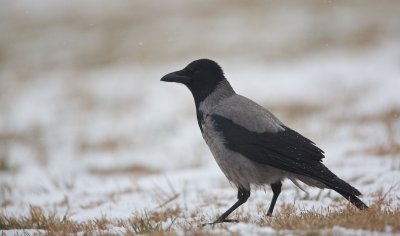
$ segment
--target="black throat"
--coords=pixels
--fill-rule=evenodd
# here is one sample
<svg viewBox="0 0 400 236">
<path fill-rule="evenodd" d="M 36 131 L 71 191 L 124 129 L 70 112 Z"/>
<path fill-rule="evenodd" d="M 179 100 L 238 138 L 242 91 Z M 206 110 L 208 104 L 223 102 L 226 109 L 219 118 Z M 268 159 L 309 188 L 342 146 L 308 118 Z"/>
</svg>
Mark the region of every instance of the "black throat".
<svg viewBox="0 0 400 236">
<path fill-rule="evenodd" d="M 192 87 L 188 86 L 194 98 L 198 123 L 200 129 L 203 133 L 202 124 L 206 115 L 202 113 L 204 112 L 200 110 L 200 104 L 207 99 L 209 99 L 207 103 L 208 105 L 213 106 L 213 104 L 217 104 L 220 100 L 224 99 L 236 93 L 225 78 L 216 84 L 203 84 L 200 89 L 197 87 Z"/>
<path fill-rule="evenodd" d="M 195 88 L 188 86 L 188 87 L 192 94 L 194 99 L 196 110 L 197 119 L 199 127 L 202 133 L 203 133 L 202 125 L 201 125 L 204 119 L 204 114 L 200 111 L 199 107 L 201 102 L 202 102 L 211 94 L 216 90 L 217 86 L 218 85 L 214 85 L 212 86 L 205 86 L 201 88 Z"/>
<path fill-rule="evenodd" d="M 207 86 L 200 89 L 198 88 L 192 88 L 188 86 L 193 96 L 195 102 L 196 110 L 197 112 L 199 109 L 200 103 L 202 102 L 217 89 L 217 85 L 212 85 L 214 86 Z"/>
</svg>

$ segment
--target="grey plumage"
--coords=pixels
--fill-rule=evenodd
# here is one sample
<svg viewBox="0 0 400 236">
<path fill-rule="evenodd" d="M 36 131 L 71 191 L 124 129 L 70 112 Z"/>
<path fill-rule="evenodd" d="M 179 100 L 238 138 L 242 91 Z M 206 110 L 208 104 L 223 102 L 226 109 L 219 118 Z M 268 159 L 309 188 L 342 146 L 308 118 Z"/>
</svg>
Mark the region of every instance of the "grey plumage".
<svg viewBox="0 0 400 236">
<path fill-rule="evenodd" d="M 259 186 L 270 185 L 274 194 L 267 214 L 272 215 L 273 208 L 281 190 L 281 181 L 288 178 L 298 186 L 297 180 L 315 187 L 333 189 L 344 197 L 357 207 L 364 210 L 367 206 L 356 197 L 362 194 L 359 191 L 338 177 L 321 163 L 325 153 L 311 141 L 286 126 L 270 112 L 261 106 L 247 98 L 237 94 L 230 85 L 218 64 L 208 59 L 201 59 L 191 63 L 182 70 L 165 75 L 161 80 L 169 82 L 176 82 L 184 84 L 189 88 L 194 97 L 198 122 L 201 132 L 217 163 L 229 181 L 238 187 L 238 201 L 213 223 L 232 222 L 226 217 L 239 206 L 245 202 L 250 195 L 251 186 Z"/>
<path fill-rule="evenodd" d="M 251 131 L 258 132 L 276 132 L 283 129 L 279 120 L 271 113 L 257 104 L 246 98 L 235 93 L 227 81 L 223 81 L 210 96 L 200 103 L 199 110 L 203 114 L 203 122 L 201 122 L 202 134 L 205 141 L 208 145 L 217 163 L 230 182 L 247 190 L 250 190 L 250 184 L 259 185 L 269 184 L 285 177 L 285 172 L 267 165 L 258 165 L 241 154 L 237 152 L 233 151 L 226 147 L 225 142 L 225 138 L 220 132 L 215 129 L 215 125 L 213 119 L 209 114 L 225 117 L 229 117 L 233 122 Z"/>
</svg>

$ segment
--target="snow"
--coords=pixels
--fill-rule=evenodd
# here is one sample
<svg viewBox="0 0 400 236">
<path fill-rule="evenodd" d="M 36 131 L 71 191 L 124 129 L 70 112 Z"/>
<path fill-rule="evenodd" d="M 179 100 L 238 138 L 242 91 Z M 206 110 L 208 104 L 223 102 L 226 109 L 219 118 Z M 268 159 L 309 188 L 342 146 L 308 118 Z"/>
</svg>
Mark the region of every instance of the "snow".
<svg viewBox="0 0 400 236">
<path fill-rule="evenodd" d="M 121 58 L 117 63 L 80 71 L 71 69 L 72 65 L 60 66 L 32 75 L 30 79 L 13 80 L 14 73 L 7 70 L 1 73 L 0 127 L 2 155 L 9 161 L 10 170 L 0 170 L 0 192 L 1 214 L 8 216 L 27 216 L 30 206 L 36 206 L 62 217 L 66 214 L 72 220 L 81 222 L 106 216 L 111 219 L 128 218 L 136 214 L 158 211 L 171 196 L 179 195 L 167 205 L 180 206 L 184 213 L 176 221 L 196 224 L 212 220 L 235 201 L 236 192 L 218 168 L 203 140 L 197 125 L 192 97 L 185 87 L 175 84 L 160 83 L 159 79 L 166 73 L 183 67 L 190 61 L 186 58 L 197 58 L 197 53 L 166 62 L 129 62 Z M 301 133 L 305 133 L 326 152 L 325 164 L 340 177 L 348 181 L 363 193 L 363 199 L 368 205 L 376 200 L 375 192 L 382 190 L 392 202 L 394 208 L 399 207 L 400 189 L 400 160 L 397 153 L 380 156 L 364 151 L 379 144 L 388 144 L 388 129 L 394 130 L 391 137 L 396 144 L 400 142 L 400 124 L 398 113 L 389 127 L 382 121 L 361 122 L 360 117 L 378 116 L 392 109 L 400 110 L 400 47 L 397 40 L 383 39 L 362 51 L 324 50 L 297 59 L 269 61 L 257 59 L 263 55 L 254 56 L 244 55 L 242 59 L 216 54 L 218 60 L 236 91 L 268 107 L 276 108 L 286 105 L 315 105 L 322 108 L 302 118 L 286 116 L 278 110 L 273 112 L 282 115 L 281 120 Z M 267 186 L 264 190 L 254 191 L 250 199 L 238 212 L 250 214 L 250 223 L 229 224 L 228 230 L 209 228 L 210 232 L 217 233 L 237 232 L 241 234 L 274 234 L 275 230 L 269 227 L 254 227 L 253 222 L 263 220 L 257 209 L 258 204 L 266 208 L 273 194 Z M 289 181 L 285 181 L 276 209 L 283 203 L 295 204 L 300 210 L 329 206 L 332 202 L 329 191 L 324 189 L 319 200 L 310 200 Z M 228 36 L 224 50 L 236 47 L 238 34 L 233 31 L 237 24 L 248 25 L 240 20 L 226 18 L 218 22 L 214 33 L 220 27 L 231 28 L 230 34 L 219 33 L 217 42 Z M 291 39 L 287 35 L 303 33 L 304 29 L 292 25 L 270 36 L 263 31 L 260 41 L 278 44 Z M 293 10 L 295 18 L 281 18 L 286 10 L 282 8 L 269 18 L 288 25 L 300 19 L 306 22 L 313 21 L 303 10 Z M 347 34 L 363 24 L 344 24 L 352 20 L 343 19 L 335 26 L 340 34 Z M 26 50 L 46 45 L 48 35 L 43 35 L 24 46 Z M 338 234 L 356 234 L 375 233 L 338 228 L 332 230 Z M 140 173 L 120 171 L 130 167 L 140 167 L 154 172 Z M 28 229 L 3 231 L 8 235 L 39 232 Z M 44 5 L 33 8 L 29 14 L 39 14 L 50 6 Z M 311 197 L 320 194 L 320 189 L 305 187 Z M 350 16 L 343 7 L 331 13 Z M 136 44 L 145 48 L 150 43 L 138 38 Z M 126 232 L 122 227 L 110 227 L 110 232 Z M 104 10 L 89 11 L 95 18 Z M 192 46 L 189 42 L 181 42 L 182 49 Z M 305 34 L 296 38 L 302 42 L 309 36 Z M 167 21 L 179 22 L 181 18 L 175 17 Z M 180 47 L 174 43 L 168 51 Z M 17 7 L 28 3 L 17 1 Z M 54 17 L 52 12 L 44 17 Z M 250 44 L 258 39 L 248 39 Z M 388 24 L 388 30 L 395 26 Z M 178 225 L 173 230 L 181 230 Z M 171 222 L 164 222 L 165 227 Z"/>
</svg>

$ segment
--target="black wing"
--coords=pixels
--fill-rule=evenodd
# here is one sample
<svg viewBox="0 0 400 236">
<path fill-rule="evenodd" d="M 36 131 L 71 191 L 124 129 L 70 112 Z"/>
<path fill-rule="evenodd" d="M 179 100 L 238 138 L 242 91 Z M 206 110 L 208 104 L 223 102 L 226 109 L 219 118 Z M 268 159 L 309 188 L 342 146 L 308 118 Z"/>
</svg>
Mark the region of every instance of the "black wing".
<svg viewBox="0 0 400 236">
<path fill-rule="evenodd" d="M 309 177 L 325 184 L 329 187 L 337 191 L 339 190 L 351 193 L 355 195 L 360 195 L 360 192 L 339 178 L 321 163 L 324 156 L 323 151 L 317 147 L 313 142 L 296 132 L 287 127 L 282 131 L 275 133 L 268 132 L 260 133 L 250 131 L 227 118 L 217 115 L 211 115 L 214 127 L 217 131 L 221 133 L 224 138 L 226 147 L 236 152 L 240 153 L 244 156 L 255 162 L 268 165 L 293 173 Z"/>
</svg>

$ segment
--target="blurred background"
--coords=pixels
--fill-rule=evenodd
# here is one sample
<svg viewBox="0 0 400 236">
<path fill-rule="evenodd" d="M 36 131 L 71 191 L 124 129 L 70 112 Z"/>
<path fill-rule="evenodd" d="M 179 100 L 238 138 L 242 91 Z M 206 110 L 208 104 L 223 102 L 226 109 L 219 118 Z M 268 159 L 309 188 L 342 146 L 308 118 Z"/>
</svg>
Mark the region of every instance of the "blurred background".
<svg viewBox="0 0 400 236">
<path fill-rule="evenodd" d="M 399 154 L 400 68 L 400 24 L 399 17 L 400 1 L 346 1 L 324 0 L 288 1 L 227 1 L 169 1 L 162 2 L 138 0 L 100 1 L 57 1 L 2 0 L 0 12 L 0 207 L 13 214 L 23 211 L 28 203 L 47 207 L 65 207 L 62 203 L 67 199 L 79 198 L 78 203 L 70 203 L 75 211 L 91 209 L 92 198 L 85 197 L 110 181 L 109 191 L 116 191 L 136 183 L 147 176 L 160 175 L 172 176 L 181 170 L 211 170 L 221 183 L 226 182 L 216 166 L 198 130 L 192 97 L 184 86 L 158 82 L 164 74 L 182 68 L 194 59 L 209 58 L 218 61 L 236 90 L 267 107 L 287 124 L 316 140 L 332 156 L 325 161 L 333 168 L 341 169 L 344 156 L 355 156 L 346 162 L 383 167 L 375 170 L 377 174 L 400 170 Z M 364 167 L 342 173 L 346 179 L 357 175 L 359 187 L 365 182 L 366 193 L 376 191 L 369 178 L 361 179 Z"/>
</svg>

